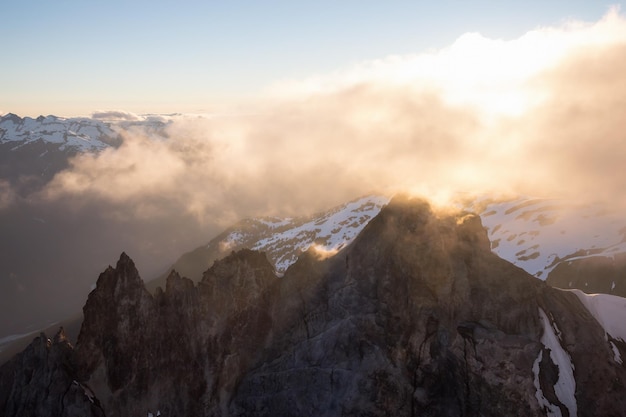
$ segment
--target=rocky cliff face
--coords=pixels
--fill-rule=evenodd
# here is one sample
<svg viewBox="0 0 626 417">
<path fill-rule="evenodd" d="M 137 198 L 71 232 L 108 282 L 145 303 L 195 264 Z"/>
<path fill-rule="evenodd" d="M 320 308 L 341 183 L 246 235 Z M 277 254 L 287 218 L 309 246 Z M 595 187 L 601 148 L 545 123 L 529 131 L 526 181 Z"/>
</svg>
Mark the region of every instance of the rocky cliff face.
<svg viewBox="0 0 626 417">
<path fill-rule="evenodd" d="M 610 257 L 606 256 L 598 256 L 584 257 L 577 259 L 567 260 L 558 264 L 547 278 L 546 282 L 551 285 L 560 288 L 575 288 L 580 289 L 587 293 L 601 293 L 617 295 L 622 297 L 626 297 L 626 254 L 621 253 Z"/>
<path fill-rule="evenodd" d="M 0 369 L 0 416 L 14 416 L 69 417 L 92 416 L 97 417 L 104 416 L 104 412 L 98 400 L 90 389 L 77 380 L 77 370 L 73 348 L 61 328 L 52 341 L 43 334 L 35 338 L 27 348 Z"/>
<path fill-rule="evenodd" d="M 291 416 L 388 415 L 411 416 L 552 416 L 623 415 L 626 411 L 626 371 L 618 355 L 626 353 L 626 343 L 610 337 L 573 293 L 554 289 L 494 255 L 479 218 L 473 214 L 435 214 L 424 201 L 400 197 L 393 200 L 346 248 L 331 258 L 311 248 L 279 279 L 263 254 L 245 249 L 216 262 L 197 285 L 172 271 L 164 288 L 151 295 L 145 288 L 130 258 L 123 254 L 116 267 L 105 270 L 83 309 L 85 318 L 76 349 L 70 351 L 78 386 L 91 387 L 109 417 L 150 414 L 211 416 L 244 415 Z M 22 401 L 12 391 L 0 402 L 0 409 Z M 16 384 L 3 369 L 3 384 Z"/>
</svg>

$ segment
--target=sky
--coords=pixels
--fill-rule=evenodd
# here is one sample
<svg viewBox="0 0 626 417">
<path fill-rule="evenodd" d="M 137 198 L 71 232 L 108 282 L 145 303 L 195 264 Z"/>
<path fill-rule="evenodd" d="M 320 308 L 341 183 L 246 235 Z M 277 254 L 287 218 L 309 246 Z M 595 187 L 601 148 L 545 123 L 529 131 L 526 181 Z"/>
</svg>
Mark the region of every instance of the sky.
<svg viewBox="0 0 626 417">
<path fill-rule="evenodd" d="M 423 53 L 448 47 L 465 33 L 478 33 L 490 39 L 513 40 L 534 29 L 559 25 L 571 20 L 594 22 L 601 18 L 615 2 L 569 0 L 547 1 L 440 1 L 436 2 L 355 0 L 335 1 L 143 1 L 24 1 L 5 2 L 2 8 L 0 67 L 0 111 L 33 117 L 50 114 L 65 116 L 88 115 L 95 111 L 121 109 L 138 113 L 213 112 L 264 96 L 286 81 L 302 80 L 352 68 L 361 64 L 389 57 Z"/>
</svg>

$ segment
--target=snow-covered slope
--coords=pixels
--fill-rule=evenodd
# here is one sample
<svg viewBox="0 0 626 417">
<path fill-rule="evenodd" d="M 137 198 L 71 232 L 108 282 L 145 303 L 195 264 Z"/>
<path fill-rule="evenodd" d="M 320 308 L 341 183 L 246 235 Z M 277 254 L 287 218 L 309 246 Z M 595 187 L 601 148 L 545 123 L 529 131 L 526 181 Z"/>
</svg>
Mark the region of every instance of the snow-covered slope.
<svg viewBox="0 0 626 417">
<path fill-rule="evenodd" d="M 626 253 L 626 216 L 598 205 L 581 205 L 561 200 L 521 198 L 513 200 L 496 202 L 470 203 L 468 209 L 474 210 L 480 214 L 483 224 L 487 229 L 493 252 L 539 278 L 545 280 L 551 271 L 561 262 L 570 262 L 594 256 L 603 256 L 612 257 Z"/>
<path fill-rule="evenodd" d="M 584 258 L 601 255 L 610 257 L 626 253 L 626 220 L 616 212 L 609 212 L 598 206 L 569 204 L 563 201 L 556 200 L 521 198 L 497 201 L 480 198 L 459 203 L 458 208 L 479 213 L 492 243 L 492 249 L 496 254 L 541 279 L 545 280 L 553 269 L 561 263 L 569 263 Z M 214 239 L 208 245 L 193 252 L 195 260 L 191 260 L 187 253 L 186 265 L 194 262 L 203 264 L 193 269 L 195 280 L 216 259 L 235 250 L 246 248 L 264 251 L 279 273 L 283 272 L 296 260 L 300 253 L 312 247 L 322 255 L 332 255 L 352 241 L 371 218 L 375 217 L 390 198 L 380 196 L 367 196 L 317 215 L 305 218 L 255 218 L 242 221 Z M 183 272 L 187 266 L 173 266 Z"/>
<path fill-rule="evenodd" d="M 626 342 L 626 298 L 607 294 L 587 294 L 579 290 L 568 290 L 573 292 L 606 332 L 605 338 L 609 343 L 613 352 L 615 362 L 623 365 L 623 361 L 620 350 L 616 344 L 622 343 Z"/>
<path fill-rule="evenodd" d="M 10 145 L 10 150 L 16 150 L 35 143 L 54 145 L 59 151 L 80 153 L 85 152 L 98 152 L 111 146 L 118 146 L 121 142 L 121 133 L 133 129 L 151 134 L 166 135 L 163 130 L 177 118 L 186 116 L 180 114 L 160 115 L 137 115 L 130 113 L 116 111 L 95 113 L 90 117 L 77 117 L 67 118 L 50 115 L 35 118 L 23 117 L 10 113 L 0 116 L 0 145 L 5 144 Z"/>
<path fill-rule="evenodd" d="M 560 402 L 567 408 L 570 416 L 577 416 L 577 404 L 575 395 L 576 389 L 576 381 L 574 375 L 574 365 L 568 352 L 562 347 L 561 334 L 558 328 L 554 322 L 550 320 L 543 309 L 539 308 L 539 315 L 541 319 L 543 327 L 543 334 L 541 338 L 541 342 L 547 350 L 541 350 L 533 365 L 534 383 L 536 390 L 536 397 L 540 405 L 545 408 L 548 417 L 562 417 L 560 406 L 551 403 L 546 397 L 541 387 L 539 375 L 539 368 L 543 358 L 544 351 L 549 352 L 550 358 L 553 364 L 557 366 L 558 370 L 558 378 L 553 387 L 556 396 Z"/>
<path fill-rule="evenodd" d="M 561 262 L 568 262 L 599 255 L 612 257 L 626 252 L 626 217 L 596 205 L 577 205 L 558 200 L 520 198 L 511 200 L 487 202 L 483 199 L 464 204 L 461 208 L 476 212 L 480 215 L 492 244 L 492 249 L 496 254 L 541 279 L 546 279 L 550 272 Z M 388 197 L 370 196 L 333 209 L 328 212 L 309 219 L 272 218 L 248 220 L 214 243 L 226 248 L 239 248 L 244 247 L 266 251 L 278 270 L 283 271 L 297 258 L 297 254 L 314 244 L 323 252 L 335 252 L 350 242 L 370 219 L 376 215 L 382 206 L 388 202 Z"/>
<path fill-rule="evenodd" d="M 95 152 L 105 149 L 115 142 L 118 135 L 107 123 L 91 118 L 64 118 L 53 116 L 41 116 L 35 119 L 28 117 L 21 118 L 16 115 L 10 113 L 0 118 L 0 143 L 10 143 L 15 145 L 11 148 L 18 148 L 39 141 L 46 143 L 58 145 L 58 150 L 74 150 L 80 152 Z"/>
<path fill-rule="evenodd" d="M 567 291 L 572 291 L 581 301 L 598 322 L 612 338 L 626 342 L 626 322 L 623 317 L 626 315 L 626 298 L 616 296 L 607 294 L 586 294 L 579 290 L 576 289 Z"/>
<path fill-rule="evenodd" d="M 282 273 L 292 264 L 296 261 L 300 253 L 312 247 L 322 255 L 328 256 L 335 253 L 350 243 L 389 200 L 386 196 L 366 196 L 317 215 L 304 218 L 262 218 L 246 220 L 241 228 L 236 228 L 217 241 L 212 241 L 209 245 L 220 245 L 220 251 L 239 249 L 245 247 L 265 252 L 278 273 Z"/>
</svg>

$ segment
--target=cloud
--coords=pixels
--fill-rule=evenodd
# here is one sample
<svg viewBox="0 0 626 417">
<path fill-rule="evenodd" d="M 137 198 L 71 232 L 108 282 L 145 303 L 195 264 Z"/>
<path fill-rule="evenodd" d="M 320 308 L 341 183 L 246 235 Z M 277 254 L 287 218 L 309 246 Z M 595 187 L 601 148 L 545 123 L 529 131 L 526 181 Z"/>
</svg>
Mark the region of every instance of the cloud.
<svg viewBox="0 0 626 417">
<path fill-rule="evenodd" d="M 623 41 L 626 36 L 626 27 L 617 7 L 612 7 L 600 21 L 591 23 L 569 21 L 558 27 L 537 28 L 514 40 L 489 39 L 478 33 L 466 33 L 461 36 L 449 47 L 425 53 L 387 57 L 362 63 L 358 65 L 329 74 L 314 76 L 304 80 L 285 80 L 274 83 L 267 92 L 279 97 L 300 97 L 336 91 L 351 86 L 374 83 L 378 85 L 402 86 L 410 88 L 414 93 L 424 91 L 437 91 L 446 102 L 453 105 L 464 104 L 488 113 L 503 114 L 519 114 L 530 106 L 539 103 L 545 94 L 527 83 L 532 77 L 556 66 L 577 50 L 589 50 Z"/>
<path fill-rule="evenodd" d="M 139 116 L 133 113 L 121 110 L 110 110 L 106 111 L 97 111 L 91 114 L 91 118 L 107 121 L 137 121 L 142 119 Z"/>
<path fill-rule="evenodd" d="M 188 215 L 201 223 L 225 226 L 244 216 L 300 214 L 319 210 L 368 192 L 390 192 L 406 189 L 430 195 L 458 192 L 485 193 L 508 193 L 610 200 L 620 199 L 626 182 L 620 172 L 626 156 L 626 146 L 621 119 L 625 113 L 626 21 L 615 8 L 596 23 L 569 22 L 558 28 L 540 28 L 512 41 L 491 40 L 476 34 L 464 34 L 450 47 L 427 54 L 381 59 L 325 76 L 274 85 L 266 99 L 244 114 L 230 114 L 217 117 L 171 116 L 164 137 L 128 132 L 122 147 L 94 156 L 85 155 L 75 158 L 70 169 L 58 175 L 43 194 L 48 198 L 97 199 L 114 205 L 110 213 L 141 218 L 169 218 Z"/>
</svg>

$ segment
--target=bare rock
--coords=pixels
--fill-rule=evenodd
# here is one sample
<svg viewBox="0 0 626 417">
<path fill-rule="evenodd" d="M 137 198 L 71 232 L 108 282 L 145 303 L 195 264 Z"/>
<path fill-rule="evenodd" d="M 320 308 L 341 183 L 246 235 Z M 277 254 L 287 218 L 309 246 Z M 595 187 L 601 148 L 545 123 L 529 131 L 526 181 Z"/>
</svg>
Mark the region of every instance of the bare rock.
<svg viewBox="0 0 626 417">
<path fill-rule="evenodd" d="M 0 369 L 0 417 L 23 416 L 54 417 L 105 416 L 102 408 L 89 387 L 77 381 L 77 372 L 73 348 L 65 336 L 62 327 L 51 341 L 44 333 L 37 336 L 28 347 Z"/>
</svg>

